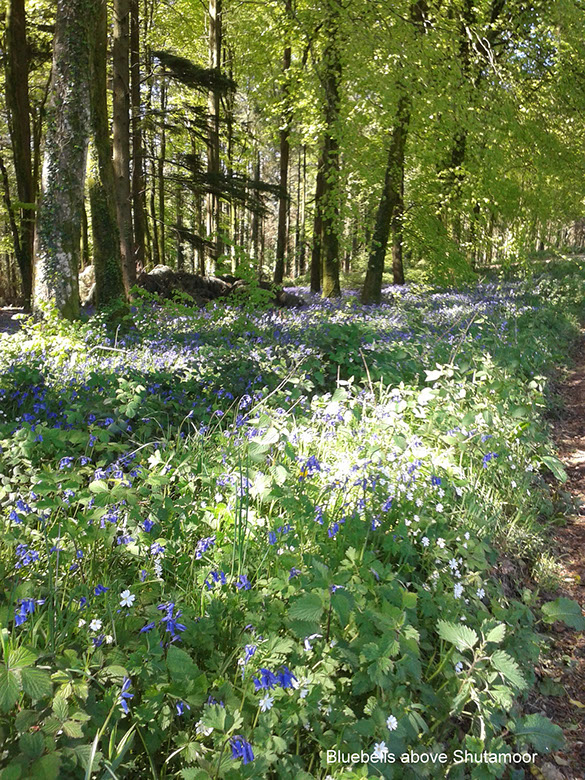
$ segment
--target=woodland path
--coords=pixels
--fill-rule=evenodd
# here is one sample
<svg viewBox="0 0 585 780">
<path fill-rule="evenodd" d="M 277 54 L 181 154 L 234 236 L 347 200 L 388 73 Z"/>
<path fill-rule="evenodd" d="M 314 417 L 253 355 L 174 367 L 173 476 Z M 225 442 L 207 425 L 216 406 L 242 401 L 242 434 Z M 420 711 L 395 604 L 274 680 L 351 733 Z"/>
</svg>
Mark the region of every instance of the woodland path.
<svg viewBox="0 0 585 780">
<path fill-rule="evenodd" d="M 551 594 L 552 599 L 562 595 L 575 600 L 585 609 L 585 331 L 582 331 L 574 356 L 574 366 L 558 389 L 562 406 L 560 414 L 553 424 L 553 435 L 560 458 L 569 476 L 564 488 L 568 492 L 573 503 L 573 508 L 565 526 L 553 529 L 551 542 L 560 558 L 562 586 L 559 593 Z M 561 684 L 565 691 L 562 695 L 539 698 L 536 703 L 538 708 L 564 729 L 567 745 L 566 750 L 555 755 L 541 767 L 543 777 L 547 780 L 585 780 L 585 635 L 557 623 L 554 627 L 553 643 L 538 671 L 541 675 Z"/>
</svg>

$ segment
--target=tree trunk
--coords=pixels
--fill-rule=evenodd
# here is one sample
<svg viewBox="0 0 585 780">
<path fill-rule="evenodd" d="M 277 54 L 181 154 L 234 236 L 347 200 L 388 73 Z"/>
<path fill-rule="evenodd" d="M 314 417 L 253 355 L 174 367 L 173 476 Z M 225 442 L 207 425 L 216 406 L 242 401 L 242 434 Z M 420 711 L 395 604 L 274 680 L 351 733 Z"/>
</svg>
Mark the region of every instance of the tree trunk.
<svg viewBox="0 0 585 780">
<path fill-rule="evenodd" d="M 181 232 L 183 228 L 183 193 L 181 183 L 177 181 L 176 186 L 176 215 L 177 233 L 176 238 L 177 242 L 176 246 L 177 252 L 177 270 L 184 271 L 184 252 Z"/>
<path fill-rule="evenodd" d="M 324 188 L 324 166 L 323 157 L 321 157 L 318 164 L 318 169 L 316 178 L 314 208 L 313 227 L 313 236 L 311 256 L 310 280 L 311 292 L 317 293 L 321 291 L 322 267 L 321 259 L 322 253 L 322 243 L 323 221 L 322 213 Z"/>
<path fill-rule="evenodd" d="M 393 261 L 394 283 L 404 284 L 404 277 L 402 263 L 402 232 L 401 228 L 403 209 L 403 183 L 406 141 L 410 119 L 410 97 L 404 91 L 399 100 L 395 122 L 391 135 L 383 190 L 376 216 L 376 220 L 366 275 L 360 301 L 365 304 L 379 303 L 381 299 L 381 292 L 386 253 L 391 226 L 394 232 L 393 251 Z"/>
<path fill-rule="evenodd" d="M 40 312 L 46 304 L 54 305 L 63 316 L 72 319 L 79 317 L 79 298 L 78 275 L 80 249 L 81 211 L 83 203 L 90 119 L 89 32 L 86 0 L 58 0 L 55 26 L 52 81 L 43 166 L 43 189 L 40 204 L 36 244 L 33 299 L 35 309 Z"/>
<path fill-rule="evenodd" d="M 165 264 L 166 258 L 166 225 L 165 221 L 166 209 L 165 171 L 166 157 L 166 138 L 165 119 L 167 103 L 167 86 L 163 77 L 160 87 L 160 108 L 162 120 L 160 147 L 160 151 L 157 163 L 158 183 L 159 229 L 158 227 L 159 247 L 158 252 L 161 263 Z"/>
<path fill-rule="evenodd" d="M 220 238 L 221 223 L 220 218 L 220 200 L 217 193 L 218 179 L 221 170 L 220 165 L 220 95 L 218 90 L 210 90 L 208 94 L 208 172 L 212 190 L 207 194 L 206 213 L 206 227 L 208 239 L 211 243 L 209 254 L 209 272 L 215 273 L 218 259 L 221 253 Z M 218 76 L 221 68 L 222 24 L 222 0 L 209 0 L 209 28 L 208 32 L 209 60 L 209 68 L 216 70 Z"/>
<path fill-rule="evenodd" d="M 113 69 L 113 159 L 118 223 L 120 235 L 120 246 L 124 284 L 127 294 L 136 282 L 136 265 L 134 254 L 130 176 L 130 0 L 114 0 L 113 49 L 112 55 Z"/>
<path fill-rule="evenodd" d="M 290 45 L 287 45 L 284 50 L 282 67 L 284 80 L 283 91 L 283 98 L 284 110 L 281 118 L 280 141 L 280 174 L 279 183 L 280 187 L 279 200 L 276 254 L 276 261 L 274 275 L 274 284 L 281 284 L 284 277 L 287 240 L 288 206 L 289 201 L 288 192 L 288 175 L 290 151 L 290 136 L 291 110 L 289 99 L 288 71 L 291 65 L 292 50 Z M 291 12 L 291 0 L 286 0 L 287 11 Z"/>
<path fill-rule="evenodd" d="M 325 133 L 323 151 L 324 174 L 323 209 L 322 251 L 323 255 L 323 274 L 322 295 L 327 298 L 340 296 L 339 263 L 339 228 L 340 196 L 339 111 L 341 76 L 341 62 L 339 48 L 339 10 L 336 0 L 328 0 L 328 11 L 326 21 L 327 43 L 324 55 L 325 73 L 324 83 L 325 89 Z"/>
<path fill-rule="evenodd" d="M 302 152 L 302 183 L 301 208 L 299 242 L 299 275 L 304 275 L 306 270 L 305 266 L 306 260 L 306 196 L 307 184 L 306 145 L 303 145 Z"/>
<path fill-rule="evenodd" d="M 89 190 L 93 243 L 93 262 L 95 273 L 97 306 L 102 306 L 124 295 L 119 229 L 117 222 L 115 180 L 110 139 L 107 93 L 107 0 L 93 0 L 93 25 L 95 36 L 91 50 L 91 117 L 93 142 L 89 174 Z"/>
<path fill-rule="evenodd" d="M 28 84 L 29 74 L 28 47 L 26 29 L 26 16 L 24 0 L 8 0 L 6 16 L 5 53 L 6 75 L 5 87 L 10 133 L 17 187 L 18 198 L 21 203 L 20 214 L 20 224 L 19 251 L 16 255 L 22 279 L 23 291 L 26 307 L 30 306 L 32 290 L 32 277 L 34 242 L 34 205 L 36 198 L 33 175 L 31 148 L 31 132 L 29 90 Z"/>
<path fill-rule="evenodd" d="M 131 20 L 130 44 L 131 88 L 132 138 L 132 189 L 134 244 L 133 248 L 135 263 L 140 271 L 144 270 L 146 257 L 146 229 L 145 206 L 144 163 L 143 138 L 141 114 L 140 67 L 140 35 L 139 0 L 130 0 Z"/>
<path fill-rule="evenodd" d="M 255 154 L 254 171 L 254 179 L 256 186 L 254 190 L 254 209 L 251 216 L 251 232 L 252 252 L 253 260 L 259 261 L 259 248 L 260 216 L 259 212 L 260 200 L 260 195 L 258 187 L 261 177 L 261 162 L 260 151 L 256 150 Z"/>
</svg>

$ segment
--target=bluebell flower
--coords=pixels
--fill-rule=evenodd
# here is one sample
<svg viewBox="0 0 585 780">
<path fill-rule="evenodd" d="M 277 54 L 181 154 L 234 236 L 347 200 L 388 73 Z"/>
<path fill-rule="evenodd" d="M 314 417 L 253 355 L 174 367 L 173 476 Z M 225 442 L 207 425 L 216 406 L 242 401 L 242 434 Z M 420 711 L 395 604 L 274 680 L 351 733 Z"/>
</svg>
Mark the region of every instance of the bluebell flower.
<svg viewBox="0 0 585 780">
<path fill-rule="evenodd" d="M 148 533 L 151 531 L 155 524 L 155 522 L 151 520 L 147 519 L 146 519 L 143 524 L 143 528 L 146 533 Z"/>
<path fill-rule="evenodd" d="M 230 742 L 232 749 L 232 758 L 235 759 L 241 758 L 244 765 L 250 763 L 254 760 L 254 756 L 251 744 L 240 735 L 232 738 Z"/>
<path fill-rule="evenodd" d="M 141 629 L 140 628 L 140 633 L 144 633 L 149 632 L 155 627 L 155 622 L 151 622 L 147 624 Z"/>
<path fill-rule="evenodd" d="M 268 540 L 270 545 L 275 545 L 277 542 L 277 538 L 276 534 L 272 531 L 270 531 L 268 535 Z"/>
<path fill-rule="evenodd" d="M 133 698 L 134 694 L 128 693 L 128 691 L 132 684 L 130 678 L 124 677 L 120 695 L 118 701 L 122 707 L 123 711 L 127 714 L 129 713 L 129 708 L 126 700 Z"/>
<path fill-rule="evenodd" d="M 277 673 L 277 678 L 279 683 L 283 689 L 293 688 L 293 680 L 297 682 L 297 679 L 287 666 L 283 666 Z"/>
<path fill-rule="evenodd" d="M 268 690 L 276 687 L 278 680 L 272 671 L 266 668 L 259 668 L 259 676 L 252 678 L 256 691 L 261 690 Z"/>
<path fill-rule="evenodd" d="M 251 588 L 251 584 L 246 575 L 240 575 L 240 576 L 237 583 L 236 582 L 236 586 L 240 591 L 241 589 L 248 590 Z"/>
<path fill-rule="evenodd" d="M 209 537 L 200 539 L 197 544 L 195 550 L 195 559 L 201 559 L 204 554 L 214 545 L 215 545 L 216 539 L 215 535 Z"/>
<path fill-rule="evenodd" d="M 14 522 L 18 524 L 19 524 L 23 521 L 22 520 L 14 509 L 12 509 L 9 515 L 9 519 Z"/>
<path fill-rule="evenodd" d="M 181 700 L 176 703 L 176 707 L 177 713 L 181 717 L 184 713 L 186 707 L 188 711 L 191 709 L 189 705 Z"/>
<path fill-rule="evenodd" d="M 108 591 L 110 589 L 100 584 L 99 584 L 95 587 L 94 591 L 94 595 L 98 596 Z"/>
<path fill-rule="evenodd" d="M 64 457 L 60 460 L 59 467 L 60 470 L 71 467 L 74 461 L 74 457 L 66 456 L 68 457 Z"/>
<path fill-rule="evenodd" d="M 289 577 L 289 581 L 294 578 L 298 576 L 301 573 L 299 569 L 295 567 L 290 568 Z"/>
</svg>

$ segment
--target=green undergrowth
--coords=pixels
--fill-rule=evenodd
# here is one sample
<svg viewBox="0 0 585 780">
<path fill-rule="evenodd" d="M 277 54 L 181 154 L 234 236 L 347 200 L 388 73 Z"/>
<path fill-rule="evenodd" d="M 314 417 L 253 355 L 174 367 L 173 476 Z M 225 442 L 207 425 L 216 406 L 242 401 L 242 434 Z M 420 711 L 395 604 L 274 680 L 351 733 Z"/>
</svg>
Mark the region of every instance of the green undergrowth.
<svg viewBox="0 0 585 780">
<path fill-rule="evenodd" d="M 24 778 L 346 778 L 529 777 L 528 765 L 507 763 L 514 752 L 550 753 L 562 746 L 562 731 L 540 714 L 526 714 L 525 699 L 534 682 L 544 626 L 559 618 L 580 630 L 584 619 L 571 601 L 559 600 L 539 608 L 538 582 L 549 583 L 551 574 L 548 529 L 559 511 L 557 492 L 566 475 L 552 448 L 545 419 L 551 378 L 576 335 L 583 302 L 584 272 L 574 266 L 563 276 L 455 291 L 395 290 L 392 305 L 362 308 L 349 296 L 337 305 L 315 302 L 297 313 L 215 306 L 204 309 L 139 300 L 122 334 L 98 316 L 84 326 L 48 320 L 0 342 L 2 413 L 0 428 L 1 573 L 5 586 L 0 607 L 1 780 Z M 492 763 L 456 763 L 456 749 L 501 756 Z M 446 765 L 400 760 L 410 754 L 447 753 Z M 503 559 L 538 586 L 504 576 Z M 363 753 L 368 763 L 344 764 L 341 754 Z"/>
</svg>

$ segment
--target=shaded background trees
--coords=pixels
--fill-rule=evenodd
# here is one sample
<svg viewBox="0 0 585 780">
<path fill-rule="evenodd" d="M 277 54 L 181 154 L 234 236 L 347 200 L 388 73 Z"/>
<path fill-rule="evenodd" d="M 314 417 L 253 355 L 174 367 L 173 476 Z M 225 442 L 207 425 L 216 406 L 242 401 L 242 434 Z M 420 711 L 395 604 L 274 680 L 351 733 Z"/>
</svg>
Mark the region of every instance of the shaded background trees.
<svg viewBox="0 0 585 780">
<path fill-rule="evenodd" d="M 240 265 L 278 283 L 295 278 L 328 296 L 337 296 L 344 273 L 363 288 L 364 302 L 379 301 L 383 284 L 411 279 L 455 283 L 486 263 L 519 261 L 535 250 L 583 243 L 583 125 L 585 64 L 579 37 L 584 11 L 575 0 L 527 5 L 513 0 L 462 0 L 386 3 L 369 0 L 269 0 L 251 5 L 219 0 L 197 5 L 183 0 L 114 0 L 109 18 L 101 1 L 88 13 L 84 5 L 9 0 L 2 18 L 4 99 L 0 107 L 0 180 L 3 196 L 0 217 L 0 296 L 4 302 L 31 299 L 34 260 L 39 280 L 47 263 L 49 236 L 67 236 L 70 286 L 75 299 L 77 270 L 91 260 L 96 270 L 97 300 L 102 304 L 131 289 L 139 272 L 161 263 L 198 273 L 237 272 Z M 56 35 L 67 22 L 83 27 L 86 42 L 67 52 Z M 67 89 L 81 89 L 75 106 L 60 93 L 60 73 L 72 73 Z M 80 133 L 75 161 L 69 160 L 67 128 L 72 121 Z M 55 181 L 71 184 L 70 199 L 57 208 Z M 74 317 L 78 306 L 56 301 L 63 263 L 53 285 L 52 300 Z M 84 147 L 92 136 L 87 178 Z M 43 157 L 45 174 L 41 196 L 40 170 Z"/>
</svg>

